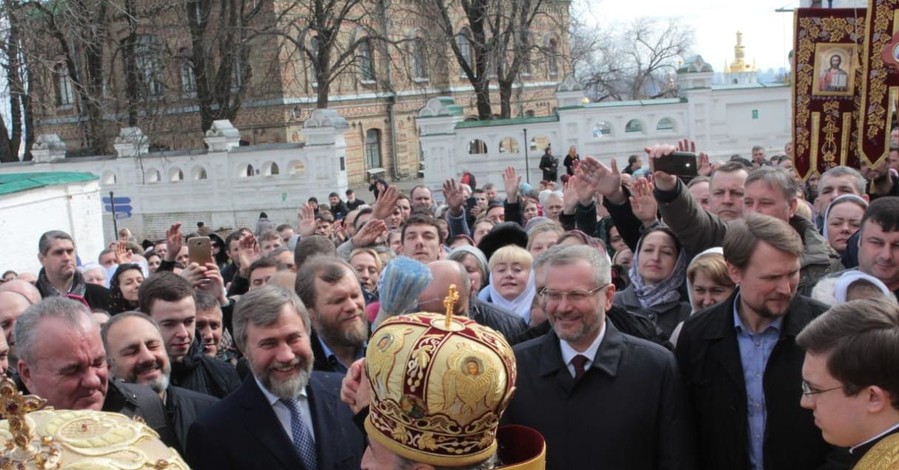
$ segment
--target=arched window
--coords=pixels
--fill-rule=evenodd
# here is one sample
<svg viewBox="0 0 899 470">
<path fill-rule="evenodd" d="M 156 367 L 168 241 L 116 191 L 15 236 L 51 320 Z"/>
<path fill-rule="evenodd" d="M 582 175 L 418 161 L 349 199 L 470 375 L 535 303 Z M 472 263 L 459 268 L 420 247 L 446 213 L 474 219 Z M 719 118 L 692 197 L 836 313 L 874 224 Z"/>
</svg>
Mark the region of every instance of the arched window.
<svg viewBox="0 0 899 470">
<path fill-rule="evenodd" d="M 117 178 L 115 174 L 111 172 L 105 172 L 102 179 L 102 184 L 105 185 L 112 185 L 116 184 L 117 180 Z"/>
<path fill-rule="evenodd" d="M 247 164 L 245 171 L 245 175 L 246 177 L 250 177 L 255 176 L 255 170 L 252 164 Z"/>
<path fill-rule="evenodd" d="M 163 84 L 160 78 L 162 75 L 162 63 L 160 59 L 161 44 L 157 35 L 138 35 L 135 51 L 135 65 L 139 81 L 140 91 L 143 96 L 160 96 L 163 92 Z"/>
<path fill-rule="evenodd" d="M 263 167 L 263 175 L 268 177 L 275 176 L 279 175 L 280 171 L 277 163 L 273 162 L 266 162 Z"/>
<path fill-rule="evenodd" d="M 304 173 L 305 169 L 304 164 L 300 161 L 291 161 L 288 166 L 290 175 L 296 176 L 300 176 Z"/>
<path fill-rule="evenodd" d="M 636 133 L 643 132 L 643 125 L 640 121 L 636 119 L 631 119 L 633 120 L 628 121 L 625 127 L 625 133 Z"/>
<path fill-rule="evenodd" d="M 184 176 L 182 170 L 176 167 L 173 167 L 168 172 L 168 178 L 170 182 L 179 182 L 183 180 Z"/>
<path fill-rule="evenodd" d="M 559 71 L 558 66 L 558 44 L 556 39 L 549 39 L 547 46 L 547 59 L 548 73 L 550 77 L 554 77 L 558 76 Z"/>
<path fill-rule="evenodd" d="M 161 181 L 161 176 L 159 171 L 153 168 L 145 170 L 145 179 L 146 183 L 157 183 Z"/>
<path fill-rule="evenodd" d="M 426 50 L 424 40 L 420 38 L 415 38 L 412 43 L 413 69 L 413 78 L 416 80 L 425 80 L 429 79 L 428 72 Z"/>
<path fill-rule="evenodd" d="M 605 135 L 611 135 L 611 126 L 604 121 L 600 121 L 594 125 L 593 132 L 593 137 L 597 138 L 601 137 Z"/>
<path fill-rule="evenodd" d="M 370 129 L 366 131 L 365 138 L 365 164 L 367 169 L 378 168 L 382 168 L 381 149 L 381 131 L 378 129 Z"/>
<path fill-rule="evenodd" d="M 469 142 L 469 149 L 468 154 L 487 154 L 487 145 L 483 141 L 478 139 L 474 139 Z"/>
<path fill-rule="evenodd" d="M 192 169 L 192 180 L 204 180 L 209 179 L 206 170 L 201 166 L 197 166 Z"/>
<path fill-rule="evenodd" d="M 72 105 L 74 101 L 74 90 L 67 71 L 65 64 L 57 64 L 54 69 L 56 80 L 55 79 L 56 93 L 56 102 L 57 106 L 65 106 Z"/>
<path fill-rule="evenodd" d="M 505 137 L 500 141 L 499 148 L 499 153 L 519 153 L 519 146 L 517 140 L 511 137 Z"/>
<path fill-rule="evenodd" d="M 373 52 L 370 40 L 367 39 L 360 42 L 358 46 L 358 58 L 357 56 L 360 77 L 363 82 L 370 82 L 375 80 L 375 73 L 373 57 Z"/>
<path fill-rule="evenodd" d="M 661 131 L 670 130 L 674 130 L 674 123 L 673 119 L 666 117 L 660 120 L 657 125 L 656 130 Z"/>
<path fill-rule="evenodd" d="M 469 67 L 473 69 L 474 65 L 472 62 L 472 49 L 470 39 L 470 30 L 466 27 L 461 30 L 456 36 L 455 38 L 457 46 L 460 51 L 463 60 Z M 460 71 L 460 75 L 465 73 Z"/>
<path fill-rule="evenodd" d="M 196 80 L 193 68 L 193 65 L 189 51 L 186 47 L 179 50 L 180 66 L 180 80 L 182 92 L 186 94 L 196 94 Z"/>
</svg>

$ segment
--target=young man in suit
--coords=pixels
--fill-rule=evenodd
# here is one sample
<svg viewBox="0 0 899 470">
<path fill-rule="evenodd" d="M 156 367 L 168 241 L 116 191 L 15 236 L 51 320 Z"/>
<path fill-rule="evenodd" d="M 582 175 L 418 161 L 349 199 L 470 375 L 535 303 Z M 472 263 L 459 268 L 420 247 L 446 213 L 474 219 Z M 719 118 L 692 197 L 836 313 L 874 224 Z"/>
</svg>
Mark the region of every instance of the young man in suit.
<svg viewBox="0 0 899 470">
<path fill-rule="evenodd" d="M 893 299 L 875 297 L 836 305 L 827 312 L 811 322 L 797 337 L 797 344 L 806 351 L 802 372 L 802 406 L 813 411 L 816 425 L 820 428 L 824 439 L 833 445 L 850 448 L 854 469 L 863 470 L 892 468 L 899 459 L 899 383 L 893 358 L 899 357 L 899 307 Z"/>
<path fill-rule="evenodd" d="M 263 468 L 267 469 L 346 470 L 359 468 L 364 444 L 361 434 L 353 422 L 351 410 L 338 399 L 342 375 L 324 372 L 312 372 L 313 357 L 309 334 L 310 324 L 309 314 L 295 293 L 282 287 L 271 285 L 250 292 L 242 297 L 235 309 L 233 323 L 235 343 L 247 358 L 251 374 L 236 391 L 201 415 L 191 428 L 188 437 L 188 462 L 195 470 Z"/>
</svg>

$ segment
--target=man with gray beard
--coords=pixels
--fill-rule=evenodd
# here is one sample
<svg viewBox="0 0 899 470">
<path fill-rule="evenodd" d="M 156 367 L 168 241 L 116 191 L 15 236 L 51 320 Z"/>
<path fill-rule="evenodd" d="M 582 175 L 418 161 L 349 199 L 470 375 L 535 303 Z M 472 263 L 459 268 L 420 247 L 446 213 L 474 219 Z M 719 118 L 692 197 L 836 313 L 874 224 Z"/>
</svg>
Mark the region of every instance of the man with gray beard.
<svg viewBox="0 0 899 470">
<path fill-rule="evenodd" d="M 295 290 L 308 310 L 312 321 L 311 347 L 315 356 L 314 369 L 324 371 L 346 373 L 348 366 L 365 355 L 365 346 L 368 338 L 369 330 L 364 311 L 365 303 L 360 284 L 353 268 L 346 262 L 335 257 L 321 256 L 311 259 L 302 265 L 297 274 Z"/>
<path fill-rule="evenodd" d="M 125 312 L 114 316 L 102 327 L 101 334 L 110 371 L 113 377 L 126 383 L 146 385 L 158 393 L 164 404 L 169 428 L 173 430 L 178 441 L 180 454 L 185 455 L 188 429 L 199 415 L 218 401 L 215 397 L 170 385 L 171 366 L 160 331 L 155 321 L 145 314 L 138 312 Z"/>
<path fill-rule="evenodd" d="M 236 305 L 233 319 L 234 341 L 247 359 L 252 375 L 246 378 L 240 388 L 204 413 L 189 430 L 187 460 L 194 470 L 259 468 L 270 469 L 356 469 L 360 468 L 363 446 L 362 435 L 353 423 L 351 410 L 338 399 L 342 374 L 312 371 L 313 357 L 310 334 L 310 317 L 297 295 L 282 287 L 270 285 L 245 294 Z"/>
</svg>

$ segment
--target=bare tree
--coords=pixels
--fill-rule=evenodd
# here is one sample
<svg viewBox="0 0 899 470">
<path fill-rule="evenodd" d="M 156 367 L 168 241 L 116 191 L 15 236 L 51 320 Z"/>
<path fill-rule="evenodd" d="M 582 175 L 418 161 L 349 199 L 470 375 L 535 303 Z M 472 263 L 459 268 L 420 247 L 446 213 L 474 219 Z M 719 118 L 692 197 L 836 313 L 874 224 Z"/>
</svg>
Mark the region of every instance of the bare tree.
<svg viewBox="0 0 899 470">
<path fill-rule="evenodd" d="M 9 162 L 18 161 L 18 154 L 22 147 L 23 133 L 25 142 L 25 160 L 31 160 L 30 148 L 34 141 L 33 118 L 33 113 L 27 78 L 28 77 L 26 56 L 23 52 L 22 35 L 21 4 L 15 0 L 3 0 L 2 7 L 2 16 L 5 20 L 6 29 L 0 42 L 0 52 L 4 59 L 3 66 L 6 72 L 6 77 L 9 88 L 9 100 L 10 120 L 9 127 L 0 116 L 0 161 Z"/>
<path fill-rule="evenodd" d="M 669 81 L 675 72 L 678 61 L 687 55 L 693 44 L 692 32 L 676 19 L 663 20 L 648 18 L 638 18 L 624 28 L 612 28 L 606 31 L 581 25 L 572 31 L 572 42 L 577 45 L 576 76 L 586 87 L 591 99 L 598 101 L 607 99 L 622 100 L 654 98 L 669 95 L 676 92 Z"/>
<path fill-rule="evenodd" d="M 490 92 L 491 79 L 496 78 L 500 92 L 500 117 L 505 118 L 511 117 L 512 88 L 520 81 L 520 75 L 528 66 L 531 55 L 541 50 L 541 45 L 531 37 L 535 20 L 542 15 L 549 18 L 543 10 L 545 0 L 523 0 L 511 2 L 507 0 L 463 0 L 459 3 L 449 0 L 421 0 L 418 12 L 430 24 L 436 23 L 436 29 L 441 32 L 440 43 L 443 48 L 448 44 L 456 63 L 474 89 L 479 119 L 490 119 L 493 114 Z"/>
</svg>

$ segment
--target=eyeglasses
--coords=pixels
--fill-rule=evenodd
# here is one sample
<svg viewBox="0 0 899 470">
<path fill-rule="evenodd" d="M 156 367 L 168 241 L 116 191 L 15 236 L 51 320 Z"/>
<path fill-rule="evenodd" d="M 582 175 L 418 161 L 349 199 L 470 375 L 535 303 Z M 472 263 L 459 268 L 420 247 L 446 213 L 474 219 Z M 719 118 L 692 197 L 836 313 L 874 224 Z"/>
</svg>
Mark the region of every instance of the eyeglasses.
<svg viewBox="0 0 899 470">
<path fill-rule="evenodd" d="M 590 290 L 572 290 L 567 292 L 555 291 L 545 288 L 539 293 L 545 302 L 554 303 L 558 303 L 567 297 L 568 301 L 574 303 L 581 302 L 592 296 L 603 289 L 612 284 L 606 284 Z"/>
<path fill-rule="evenodd" d="M 803 380 L 801 383 L 802 392 L 805 397 L 811 398 L 815 395 L 843 388 L 842 385 L 836 387 L 820 390 L 813 387 L 806 381 Z"/>
</svg>

